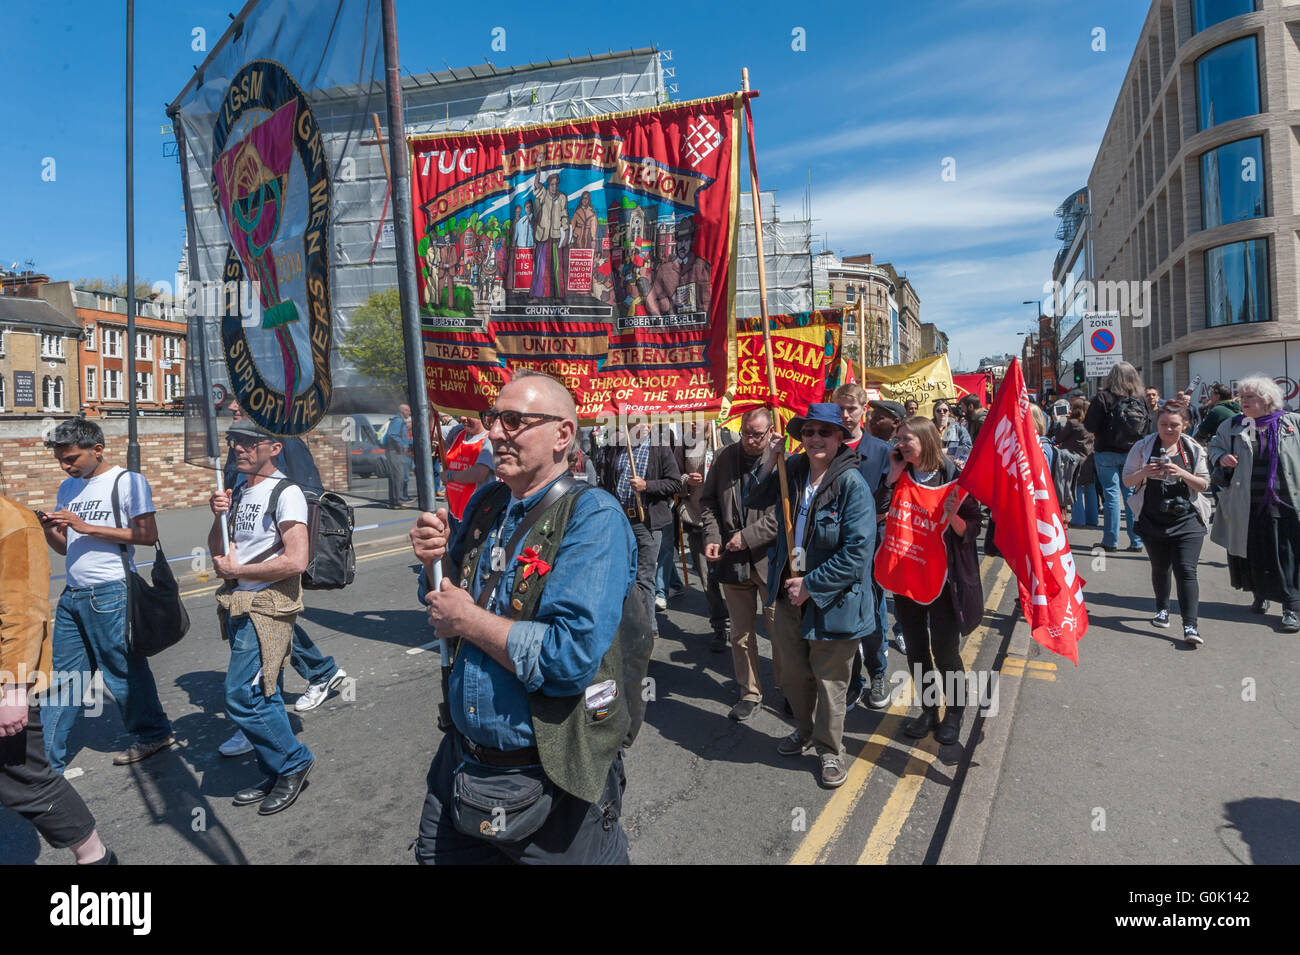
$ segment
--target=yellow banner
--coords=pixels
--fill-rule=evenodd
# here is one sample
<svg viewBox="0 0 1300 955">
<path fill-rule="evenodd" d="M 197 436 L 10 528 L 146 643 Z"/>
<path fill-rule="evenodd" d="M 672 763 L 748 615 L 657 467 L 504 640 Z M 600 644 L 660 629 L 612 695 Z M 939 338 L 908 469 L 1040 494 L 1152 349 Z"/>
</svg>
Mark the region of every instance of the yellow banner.
<svg viewBox="0 0 1300 955">
<path fill-rule="evenodd" d="M 938 399 L 952 399 L 956 395 L 947 354 L 909 363 L 880 367 L 862 367 L 855 362 L 851 362 L 856 380 L 868 391 L 877 390 L 882 399 L 905 403 L 910 399 L 918 402 L 918 414 L 928 417 L 932 416 L 934 402 Z"/>
</svg>

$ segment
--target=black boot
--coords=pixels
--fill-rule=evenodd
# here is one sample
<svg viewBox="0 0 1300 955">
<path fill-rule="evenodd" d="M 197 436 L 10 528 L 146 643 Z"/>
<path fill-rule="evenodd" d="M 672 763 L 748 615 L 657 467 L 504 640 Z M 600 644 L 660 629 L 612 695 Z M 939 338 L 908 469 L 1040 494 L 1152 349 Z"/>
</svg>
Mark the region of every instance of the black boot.
<svg viewBox="0 0 1300 955">
<path fill-rule="evenodd" d="M 961 706 L 949 705 L 936 733 L 936 740 L 942 745 L 951 745 L 956 743 L 959 737 L 964 710 Z"/>
<path fill-rule="evenodd" d="M 939 728 L 940 724 L 937 708 L 923 707 L 922 713 L 918 716 L 909 720 L 904 726 L 904 734 L 910 738 L 919 740 L 925 738 L 931 731 Z"/>
</svg>

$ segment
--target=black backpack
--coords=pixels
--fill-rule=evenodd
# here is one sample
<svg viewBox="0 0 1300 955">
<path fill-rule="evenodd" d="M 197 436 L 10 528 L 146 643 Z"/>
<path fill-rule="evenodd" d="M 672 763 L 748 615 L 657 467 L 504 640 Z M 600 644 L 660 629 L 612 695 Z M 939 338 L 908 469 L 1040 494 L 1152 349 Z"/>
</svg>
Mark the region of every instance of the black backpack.
<svg viewBox="0 0 1300 955">
<path fill-rule="evenodd" d="M 354 509 L 335 493 L 326 491 L 318 495 L 304 492 L 308 511 L 307 528 L 309 547 L 307 567 L 302 576 L 303 589 L 314 590 L 341 589 L 355 580 L 355 553 L 352 539 L 354 526 Z M 290 482 L 280 479 L 272 491 L 267 507 L 268 513 L 275 514 L 281 493 Z M 254 559 L 252 563 L 259 562 L 280 546 L 278 541 L 270 550 Z"/>
<path fill-rule="evenodd" d="M 1150 415 L 1144 399 L 1125 396 L 1118 398 L 1111 411 L 1110 418 L 1110 443 L 1116 448 L 1126 453 L 1134 444 L 1148 433 L 1150 426 Z"/>
</svg>

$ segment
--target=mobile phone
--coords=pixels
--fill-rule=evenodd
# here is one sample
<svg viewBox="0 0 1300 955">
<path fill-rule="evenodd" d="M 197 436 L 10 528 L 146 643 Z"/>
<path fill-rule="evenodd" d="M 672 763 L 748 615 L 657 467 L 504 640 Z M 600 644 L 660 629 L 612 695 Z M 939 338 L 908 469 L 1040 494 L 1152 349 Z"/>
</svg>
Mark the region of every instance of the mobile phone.
<svg viewBox="0 0 1300 955">
<path fill-rule="evenodd" d="M 891 455 L 894 460 L 898 462 L 903 462 L 903 454 L 898 448 L 894 448 L 891 452 Z"/>
<path fill-rule="evenodd" d="M 37 509 L 33 509 L 34 514 L 39 518 L 37 519 L 43 523 L 49 519 L 47 514 L 41 510 Z"/>
</svg>

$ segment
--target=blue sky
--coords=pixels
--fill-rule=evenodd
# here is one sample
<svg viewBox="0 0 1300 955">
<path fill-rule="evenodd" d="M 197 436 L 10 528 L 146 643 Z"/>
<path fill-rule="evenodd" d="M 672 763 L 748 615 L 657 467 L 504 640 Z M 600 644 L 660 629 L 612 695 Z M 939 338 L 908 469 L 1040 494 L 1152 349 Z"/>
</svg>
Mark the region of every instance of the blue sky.
<svg viewBox="0 0 1300 955">
<path fill-rule="evenodd" d="M 982 355 L 1016 350 L 1033 312 L 1022 300 L 1040 297 L 1057 248 L 1053 209 L 1086 179 L 1149 5 L 1133 0 L 922 0 L 886 2 L 655 4 L 449 4 L 396 0 L 403 66 L 416 73 L 491 60 L 498 65 L 653 44 L 671 52 L 679 100 L 738 89 L 743 65 L 762 94 L 753 106 L 761 181 L 788 214 L 797 214 L 811 173 L 815 233 L 837 254 L 871 253 L 907 273 L 920 294 L 922 321 L 934 321 L 950 335 L 952 360 L 973 366 Z M 57 280 L 126 273 L 124 227 L 124 1 L 10 2 L 0 42 L 4 129 L 0 174 L 8 187 L 0 212 L 1 264 L 28 261 Z M 163 109 L 207 54 L 191 50 L 194 28 L 203 28 L 210 49 L 242 3 L 136 0 L 136 273 L 154 280 L 171 279 L 183 236 L 179 166 L 163 154 Z M 496 25 L 507 30 L 506 52 L 489 49 Z M 806 51 L 792 50 L 792 30 L 805 30 Z M 956 181 L 940 177 L 946 157 L 955 159 Z M 1093 51 L 1093 30 L 1105 29 L 1105 52 Z M 41 180 L 46 157 L 54 159 L 55 181 Z"/>
</svg>

